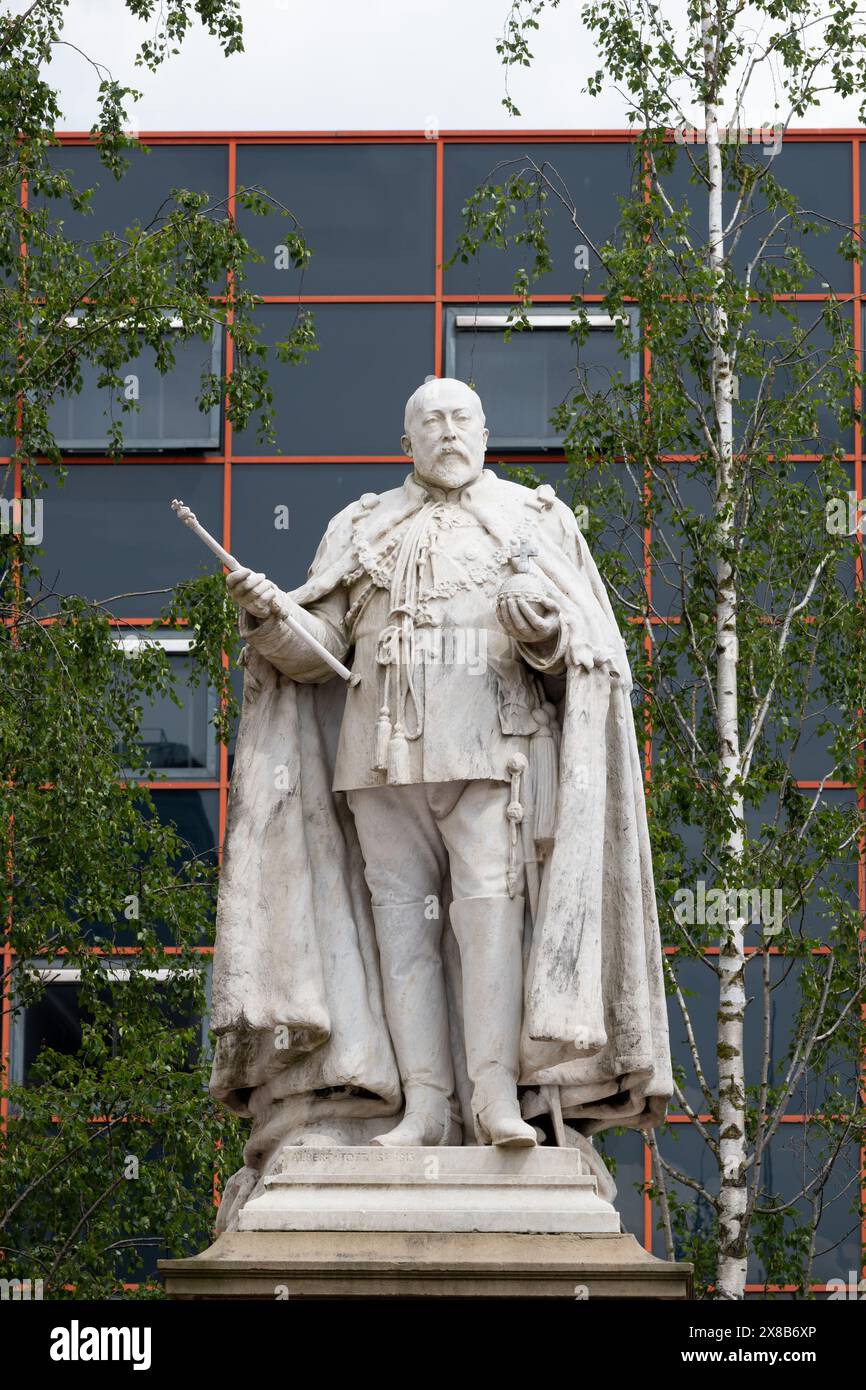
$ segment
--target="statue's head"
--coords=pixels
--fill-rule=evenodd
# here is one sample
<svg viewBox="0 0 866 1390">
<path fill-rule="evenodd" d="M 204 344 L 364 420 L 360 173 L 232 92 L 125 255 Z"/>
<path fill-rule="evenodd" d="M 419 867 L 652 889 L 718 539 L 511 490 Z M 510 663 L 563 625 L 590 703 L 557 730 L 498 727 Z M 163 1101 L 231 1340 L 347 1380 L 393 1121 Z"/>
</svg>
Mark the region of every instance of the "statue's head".
<svg viewBox="0 0 866 1390">
<path fill-rule="evenodd" d="M 461 487 L 478 477 L 483 469 L 488 432 L 485 426 L 485 417 L 478 394 L 464 382 L 450 378 L 430 378 L 412 394 L 406 404 L 402 445 L 404 451 L 413 461 L 415 472 L 421 480 L 446 489 Z"/>
</svg>

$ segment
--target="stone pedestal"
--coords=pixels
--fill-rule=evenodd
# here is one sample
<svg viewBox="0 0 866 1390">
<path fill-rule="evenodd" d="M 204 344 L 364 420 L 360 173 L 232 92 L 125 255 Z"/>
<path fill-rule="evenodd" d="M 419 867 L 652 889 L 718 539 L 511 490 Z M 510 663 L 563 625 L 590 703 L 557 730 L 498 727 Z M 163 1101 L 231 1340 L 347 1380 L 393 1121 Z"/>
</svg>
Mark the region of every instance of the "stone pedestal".
<svg viewBox="0 0 866 1390">
<path fill-rule="evenodd" d="M 208 1251 L 189 1259 L 159 1261 L 170 1298 L 425 1297 L 690 1297 L 692 1266 L 658 1261 L 621 1230 L 618 1212 L 598 1194 L 598 1182 L 577 1150 L 564 1148 L 501 1150 L 488 1146 L 389 1149 L 368 1146 L 337 1148 L 287 1147 L 239 1216 L 238 1229 L 221 1234 Z"/>
<path fill-rule="evenodd" d="M 335 1148 L 285 1147 L 274 1170 L 264 1179 L 265 1193 L 248 1201 L 240 1213 L 239 1228 L 242 1232 L 320 1230 L 359 1231 L 431 1231 L 620 1233 L 620 1219 L 612 1204 L 599 1198 L 597 1182 L 576 1150 L 567 1148 L 499 1150 L 491 1146 L 393 1148 L 362 1146 Z"/>
</svg>

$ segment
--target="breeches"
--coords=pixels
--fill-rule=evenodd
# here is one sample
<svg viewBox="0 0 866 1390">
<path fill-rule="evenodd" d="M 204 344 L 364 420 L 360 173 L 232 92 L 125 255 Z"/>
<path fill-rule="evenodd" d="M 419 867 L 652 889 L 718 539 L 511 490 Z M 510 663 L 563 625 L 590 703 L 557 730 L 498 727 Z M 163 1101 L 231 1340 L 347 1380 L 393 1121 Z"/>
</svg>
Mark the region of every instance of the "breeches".
<svg viewBox="0 0 866 1390">
<path fill-rule="evenodd" d="M 437 783 L 384 786 L 351 790 L 345 793 L 355 821 L 373 906 L 391 906 L 420 902 L 432 895 L 440 896 L 444 876 L 450 865 L 453 900 L 508 896 L 506 877 L 509 847 L 509 823 L 505 812 L 510 799 L 510 784 L 491 780 L 469 780 Z M 521 867 L 515 893 L 523 894 L 523 871 Z"/>
</svg>

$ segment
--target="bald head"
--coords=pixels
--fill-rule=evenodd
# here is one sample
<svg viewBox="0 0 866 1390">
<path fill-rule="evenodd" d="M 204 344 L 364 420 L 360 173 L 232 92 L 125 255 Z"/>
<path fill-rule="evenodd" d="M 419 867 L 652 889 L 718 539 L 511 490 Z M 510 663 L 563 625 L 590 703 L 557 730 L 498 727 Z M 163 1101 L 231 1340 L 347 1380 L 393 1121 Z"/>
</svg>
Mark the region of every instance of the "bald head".
<svg viewBox="0 0 866 1390">
<path fill-rule="evenodd" d="M 485 418 L 478 393 L 466 383 L 454 378 L 439 378 L 433 377 L 421 384 L 407 400 L 404 415 L 404 433 L 411 435 L 411 422 L 413 414 L 431 404 L 445 393 L 455 397 L 462 394 L 464 400 L 478 411 L 483 426 Z"/>
<path fill-rule="evenodd" d="M 406 403 L 402 444 L 405 453 L 413 460 L 415 472 L 421 480 L 448 489 L 459 488 L 478 477 L 483 468 L 488 433 L 483 410 L 477 393 L 464 382 L 451 378 L 432 378 L 418 387 Z"/>
</svg>

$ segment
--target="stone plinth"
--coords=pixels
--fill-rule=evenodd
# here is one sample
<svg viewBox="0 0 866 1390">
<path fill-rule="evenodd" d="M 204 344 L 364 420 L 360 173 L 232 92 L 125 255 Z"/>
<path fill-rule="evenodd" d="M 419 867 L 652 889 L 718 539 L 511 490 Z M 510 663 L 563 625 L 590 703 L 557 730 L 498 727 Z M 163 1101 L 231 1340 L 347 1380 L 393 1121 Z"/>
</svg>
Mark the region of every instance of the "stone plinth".
<svg viewBox="0 0 866 1390">
<path fill-rule="evenodd" d="M 273 1172 L 264 1179 L 265 1192 L 247 1202 L 239 1217 L 240 1231 L 340 1230 L 345 1231 L 443 1231 L 620 1233 L 620 1219 L 613 1205 L 598 1196 L 597 1183 L 576 1149 L 552 1148 L 501 1150 L 490 1146 L 394 1148 L 363 1146 L 335 1148 L 284 1147 Z"/>
<path fill-rule="evenodd" d="M 658 1261 L 622 1231 L 616 1209 L 598 1195 L 597 1181 L 575 1149 L 499 1150 L 489 1146 L 390 1149 L 370 1147 L 349 1148 L 285 1147 L 258 1194 L 241 1209 L 238 1229 L 222 1233 L 209 1250 L 190 1259 L 159 1261 L 169 1297 L 179 1299 L 264 1298 L 509 1297 L 630 1297 L 680 1299 L 691 1296 L 691 1266 Z"/>
</svg>

